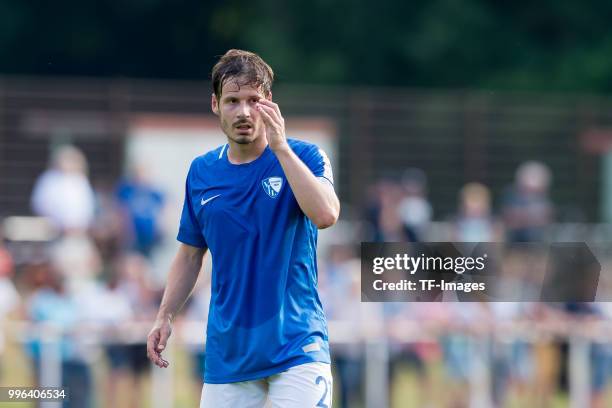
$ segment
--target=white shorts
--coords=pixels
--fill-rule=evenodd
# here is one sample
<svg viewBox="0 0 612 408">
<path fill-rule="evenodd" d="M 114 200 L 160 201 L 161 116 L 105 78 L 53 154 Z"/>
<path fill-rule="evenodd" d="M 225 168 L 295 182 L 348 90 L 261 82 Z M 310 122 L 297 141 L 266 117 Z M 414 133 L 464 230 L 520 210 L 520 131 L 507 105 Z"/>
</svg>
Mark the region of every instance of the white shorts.
<svg viewBox="0 0 612 408">
<path fill-rule="evenodd" d="M 330 364 L 315 362 L 292 367 L 285 371 L 262 379 L 234 383 L 220 384 L 204 384 L 201 397 L 200 408 L 297 408 L 332 408 L 332 393 L 333 383 Z"/>
</svg>

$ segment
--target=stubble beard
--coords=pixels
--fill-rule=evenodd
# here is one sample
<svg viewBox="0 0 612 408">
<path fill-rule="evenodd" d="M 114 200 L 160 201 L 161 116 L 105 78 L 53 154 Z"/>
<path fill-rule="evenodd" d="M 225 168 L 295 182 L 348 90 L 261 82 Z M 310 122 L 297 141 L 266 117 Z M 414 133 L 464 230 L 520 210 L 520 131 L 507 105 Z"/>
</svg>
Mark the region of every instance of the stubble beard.
<svg viewBox="0 0 612 408">
<path fill-rule="evenodd" d="M 231 136 L 228 136 L 232 141 L 238 144 L 245 145 L 251 144 L 252 143 L 256 141 L 258 137 L 257 135 L 253 133 L 252 135 L 237 135 L 230 133 Z"/>
<path fill-rule="evenodd" d="M 229 123 L 222 123 L 222 129 L 228 138 L 232 141 L 238 144 L 242 145 L 246 145 L 254 143 L 261 136 L 258 134 L 259 129 L 255 129 L 254 126 L 250 135 L 239 135 L 233 125 Z"/>
</svg>

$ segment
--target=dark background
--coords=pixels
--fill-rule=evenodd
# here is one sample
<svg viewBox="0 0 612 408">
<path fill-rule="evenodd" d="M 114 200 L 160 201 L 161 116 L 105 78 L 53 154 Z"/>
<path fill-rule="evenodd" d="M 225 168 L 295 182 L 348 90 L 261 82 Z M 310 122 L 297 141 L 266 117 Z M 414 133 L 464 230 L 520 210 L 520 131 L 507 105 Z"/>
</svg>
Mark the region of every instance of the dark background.
<svg viewBox="0 0 612 408">
<path fill-rule="evenodd" d="M 0 2 L 0 72 L 16 74 L 193 79 L 207 79 L 216 56 L 233 47 L 250 49 L 260 53 L 275 69 L 281 82 L 319 84 L 373 85 L 448 88 L 463 88 L 604 93 L 612 91 L 612 33 L 609 28 L 612 17 L 612 3 L 605 1 L 527 1 L 497 2 L 481 0 L 376 1 L 368 2 L 317 0 L 305 2 L 281 2 L 269 0 L 237 1 L 174 1 L 152 0 L 120 1 L 64 1 L 60 2 L 4 0 Z"/>
<path fill-rule="evenodd" d="M 0 192 L 0 215 L 29 213 L 28 199 L 35 176 L 43 170 L 53 145 L 72 143 L 84 150 L 91 163 L 91 178 L 118 177 L 123 167 L 121 156 L 128 119 L 132 114 L 176 112 L 209 116 L 209 75 L 214 62 L 229 48 L 245 48 L 259 53 L 276 71 L 275 97 L 287 117 L 324 117 L 336 125 L 338 136 L 337 190 L 345 206 L 344 216 L 359 217 L 367 200 L 367 187 L 383 177 L 398 177 L 409 166 L 426 171 L 435 219 L 445 220 L 455 212 L 457 192 L 466 183 L 477 180 L 491 188 L 496 209 L 519 164 L 527 160 L 542 160 L 554 173 L 550 194 L 558 209 L 557 220 L 564 222 L 606 222 L 603 184 L 606 179 L 602 158 L 607 146 L 591 152 L 584 148 L 584 135 L 603 129 L 611 139 L 612 114 L 609 109 L 612 86 L 612 3 L 604 1 L 495 2 L 480 0 L 387 1 L 366 2 L 338 1 L 279 2 L 270 0 L 236 1 L 66 1 L 60 2 L 0 0 Z M 70 118 L 83 114 L 101 126 L 91 135 L 92 126 L 33 134 L 27 123 L 40 112 Z"/>
</svg>

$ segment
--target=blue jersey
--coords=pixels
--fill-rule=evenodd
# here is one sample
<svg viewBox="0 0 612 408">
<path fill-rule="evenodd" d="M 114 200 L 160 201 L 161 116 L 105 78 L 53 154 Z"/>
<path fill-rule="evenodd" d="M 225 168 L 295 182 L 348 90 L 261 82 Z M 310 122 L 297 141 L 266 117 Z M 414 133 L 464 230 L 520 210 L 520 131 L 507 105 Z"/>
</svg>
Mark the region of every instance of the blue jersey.
<svg viewBox="0 0 612 408">
<path fill-rule="evenodd" d="M 301 210 L 276 156 L 268 146 L 255 161 L 238 165 L 230 163 L 227 156 L 227 144 L 193 160 L 187 177 L 185 199 L 178 236 L 179 241 L 192 246 L 209 248 L 212 258 L 212 281 L 207 336 L 204 382 L 209 383 L 228 383 L 262 378 L 308 362 L 330 362 L 327 326 L 317 290 L 317 264 L 316 260 L 317 228 Z M 317 177 L 322 177 L 333 183 L 330 165 L 325 153 L 313 144 L 288 139 L 289 146 Z"/>
</svg>

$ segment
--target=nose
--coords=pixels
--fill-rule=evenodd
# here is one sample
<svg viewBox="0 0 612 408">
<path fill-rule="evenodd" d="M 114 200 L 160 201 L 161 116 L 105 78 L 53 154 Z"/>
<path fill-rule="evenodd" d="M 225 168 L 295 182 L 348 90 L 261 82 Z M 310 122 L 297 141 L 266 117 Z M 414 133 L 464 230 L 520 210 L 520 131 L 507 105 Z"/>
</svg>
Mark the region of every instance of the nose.
<svg viewBox="0 0 612 408">
<path fill-rule="evenodd" d="M 251 107 L 248 102 L 241 102 L 238 110 L 237 117 L 241 119 L 246 118 L 250 118 L 251 114 Z"/>
</svg>

